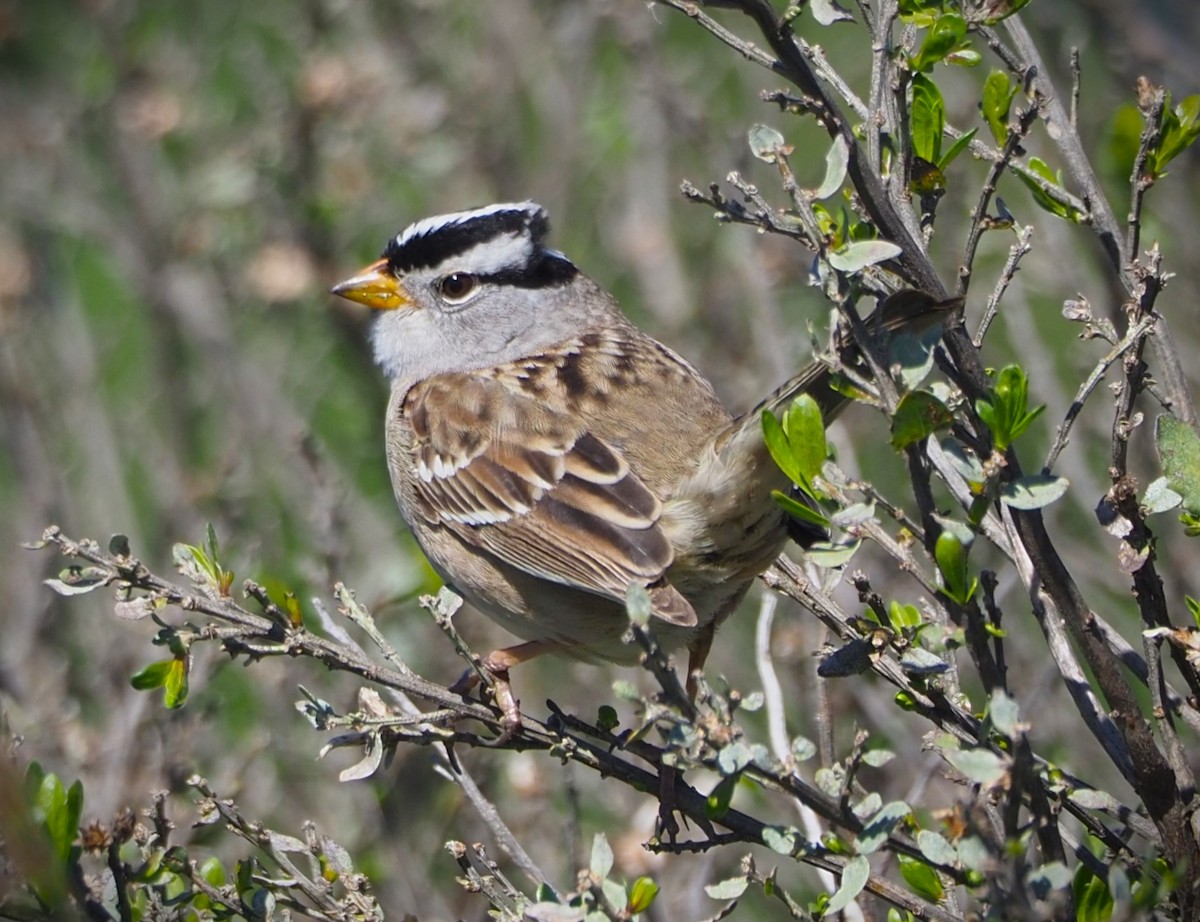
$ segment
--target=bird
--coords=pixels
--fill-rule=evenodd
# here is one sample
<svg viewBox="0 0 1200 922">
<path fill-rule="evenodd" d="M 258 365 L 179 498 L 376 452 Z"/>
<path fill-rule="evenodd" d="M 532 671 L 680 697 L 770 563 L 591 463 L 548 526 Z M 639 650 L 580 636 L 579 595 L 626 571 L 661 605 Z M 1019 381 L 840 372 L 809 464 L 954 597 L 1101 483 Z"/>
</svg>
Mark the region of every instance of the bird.
<svg viewBox="0 0 1200 922">
<path fill-rule="evenodd" d="M 703 667 L 716 631 L 793 536 L 804 546 L 824 536 L 819 528 L 789 517 L 772 494 L 793 487 L 764 445 L 760 414 L 785 407 L 799 393 L 812 394 L 828 420 L 849 401 L 830 387 L 832 368 L 815 361 L 747 413 L 734 417 L 709 382 L 690 362 L 631 323 L 611 294 L 548 243 L 549 221 L 545 208 L 527 201 L 494 204 L 417 220 L 388 241 L 379 259 L 333 287 L 332 293 L 379 311 L 370 332 L 374 358 L 391 384 L 385 429 L 386 457 L 398 509 L 432 566 L 450 588 L 522 641 L 482 657 L 502 708 L 506 735 L 520 728 L 519 707 L 509 684 L 509 669 L 550 652 L 589 662 L 638 663 L 641 651 L 623 640 L 629 625 L 625 599 L 632 584 L 649 594 L 653 635 L 664 650 L 687 650 L 689 679 Z M 917 292 L 902 292 L 882 305 L 879 329 L 923 328 L 949 306 Z"/>
</svg>

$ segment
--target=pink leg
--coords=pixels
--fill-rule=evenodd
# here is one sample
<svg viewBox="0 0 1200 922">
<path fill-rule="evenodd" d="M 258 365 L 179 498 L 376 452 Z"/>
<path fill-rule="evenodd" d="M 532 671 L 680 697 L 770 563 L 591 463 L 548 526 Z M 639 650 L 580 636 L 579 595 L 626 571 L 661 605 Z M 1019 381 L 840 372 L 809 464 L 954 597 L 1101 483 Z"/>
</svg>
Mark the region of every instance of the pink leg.
<svg viewBox="0 0 1200 922">
<path fill-rule="evenodd" d="M 509 647 L 495 650 L 481 658 L 480 666 L 492 676 L 492 692 L 503 716 L 503 731 L 490 745 L 499 746 L 505 744 L 518 732 L 521 726 L 519 703 L 513 694 L 509 678 L 510 669 L 539 655 L 559 649 L 557 644 L 544 641 L 531 641 Z M 476 669 L 469 669 L 449 688 L 452 692 L 465 695 L 479 683 L 480 677 Z"/>
</svg>

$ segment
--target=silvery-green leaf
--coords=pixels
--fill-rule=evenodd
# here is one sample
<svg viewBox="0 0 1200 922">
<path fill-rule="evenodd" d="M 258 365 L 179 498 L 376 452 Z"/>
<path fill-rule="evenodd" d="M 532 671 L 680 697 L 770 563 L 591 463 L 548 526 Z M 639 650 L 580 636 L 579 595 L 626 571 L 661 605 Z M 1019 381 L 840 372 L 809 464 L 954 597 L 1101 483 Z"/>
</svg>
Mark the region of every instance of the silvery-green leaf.
<svg viewBox="0 0 1200 922">
<path fill-rule="evenodd" d="M 883 806 L 882 797 L 876 792 L 871 792 L 852 808 L 852 812 L 860 818 L 864 819 L 875 814 Z"/>
<path fill-rule="evenodd" d="M 739 740 L 724 746 L 717 755 L 717 768 L 726 776 L 735 774 L 753 762 L 753 755 L 749 746 Z"/>
<path fill-rule="evenodd" d="M 988 866 L 990 862 L 990 855 L 986 846 L 978 836 L 972 835 L 963 838 L 957 842 L 956 847 L 958 857 L 964 867 L 973 870 L 983 872 Z"/>
<path fill-rule="evenodd" d="M 894 801 L 885 805 L 867 821 L 855 840 L 856 848 L 860 855 L 872 854 L 886 843 L 892 832 L 901 821 L 912 813 L 910 805 L 900 801 Z"/>
<path fill-rule="evenodd" d="M 799 848 L 807 843 L 801 832 L 793 827 L 765 826 L 762 832 L 762 838 L 764 845 L 777 853 L 785 855 L 792 855 Z"/>
<path fill-rule="evenodd" d="M 785 141 L 783 135 L 775 129 L 767 125 L 757 124 L 748 133 L 749 145 L 754 156 L 768 163 L 774 163 L 778 152 L 785 148 Z"/>
<path fill-rule="evenodd" d="M 899 368 L 901 380 L 906 390 L 912 390 L 918 387 L 933 369 L 934 349 L 933 344 L 910 333 L 899 333 L 890 340 L 888 351 L 888 367 Z"/>
<path fill-rule="evenodd" d="M 829 900 L 825 911 L 826 915 L 837 913 L 844 909 L 862 892 L 870 876 L 870 867 L 868 859 L 864 856 L 860 855 L 849 860 L 842 872 L 841 883 L 838 889 Z"/>
<path fill-rule="evenodd" d="M 1000 501 L 1011 507 L 1026 510 L 1038 509 L 1050 504 L 1064 495 L 1069 486 L 1067 478 L 1044 474 L 1025 476 L 1005 485 L 1000 494 Z"/>
<path fill-rule="evenodd" d="M 841 21 L 853 21 L 853 15 L 834 0 L 809 0 L 809 5 L 814 19 L 819 25 L 826 26 Z"/>
<path fill-rule="evenodd" d="M 943 753 L 945 758 L 961 773 L 974 782 L 984 785 L 991 785 L 1001 780 L 1008 771 L 1006 763 L 996 754 L 984 749 L 973 749 L 971 750 L 950 750 Z"/>
<path fill-rule="evenodd" d="M 793 758 L 798 762 L 803 762 L 815 756 L 817 752 L 816 744 L 806 737 L 798 736 L 791 741 L 791 750 Z"/>
<path fill-rule="evenodd" d="M 884 240 L 865 240 L 852 243 L 838 251 L 829 253 L 828 261 L 833 268 L 841 272 L 852 273 L 899 256 L 903 251 L 897 244 Z"/>
<path fill-rule="evenodd" d="M 584 908 L 551 902 L 539 902 L 526 907 L 524 911 L 526 918 L 539 922 L 584 922 L 586 915 Z"/>
<path fill-rule="evenodd" d="M 1155 514 L 1168 511 L 1178 506 L 1182 501 L 1182 496 L 1170 488 L 1168 478 L 1164 476 L 1156 479 L 1147 486 L 1141 502 L 1147 514 Z"/>
<path fill-rule="evenodd" d="M 825 542 L 815 544 L 806 549 L 805 555 L 810 562 L 819 567 L 827 569 L 832 569 L 843 566 L 853 557 L 861 545 L 861 538 L 850 542 L 834 544 Z"/>
<path fill-rule="evenodd" d="M 600 880 L 607 878 L 612 869 L 614 858 L 612 850 L 604 833 L 598 833 L 594 836 L 589 867 L 590 873 Z"/>
<path fill-rule="evenodd" d="M 743 697 L 738 706 L 741 710 L 749 712 L 755 712 L 762 708 L 765 702 L 764 694 L 760 691 L 756 691 L 748 694 Z"/>
<path fill-rule="evenodd" d="M 1115 816 L 1120 814 L 1122 808 L 1119 802 L 1110 794 L 1105 791 L 1086 789 L 1071 790 L 1068 796 L 1071 801 L 1085 809 L 1098 810 L 1110 813 Z"/>
<path fill-rule="evenodd" d="M 839 190 L 846 176 L 848 160 L 848 147 L 843 137 L 838 134 L 826 156 L 826 172 L 821 184 L 813 193 L 815 199 L 822 200 L 831 196 Z"/>
<path fill-rule="evenodd" d="M 116 602 L 114 606 L 114 611 L 117 617 L 122 620 L 133 621 L 141 620 L 151 615 L 155 611 L 156 605 L 150 597 L 138 597 Z"/>
<path fill-rule="evenodd" d="M 870 642 L 863 638 L 855 638 L 822 658 L 818 667 L 818 675 L 825 678 L 846 676 L 860 674 L 870 668 L 874 649 Z"/>
<path fill-rule="evenodd" d="M 917 646 L 913 646 L 908 649 L 901 658 L 899 664 L 904 671 L 911 675 L 938 675 L 947 671 L 950 667 L 944 660 L 931 652 Z"/>
<path fill-rule="evenodd" d="M 885 749 L 874 749 L 863 753 L 862 760 L 863 763 L 872 767 L 881 767 L 892 761 L 895 757 L 895 752 Z"/>
<path fill-rule="evenodd" d="M 1019 710 L 1017 702 L 1002 690 L 997 688 L 992 693 L 989 708 L 989 713 L 993 726 L 1001 733 L 1011 738 L 1019 731 Z"/>
<path fill-rule="evenodd" d="M 1064 890 L 1070 886 L 1073 876 L 1071 871 L 1061 862 L 1050 862 L 1033 871 L 1026 880 L 1032 892 L 1038 899 L 1045 900 L 1056 890 Z"/>
<path fill-rule="evenodd" d="M 957 849 L 940 834 L 931 830 L 922 830 L 917 833 L 916 838 L 917 845 L 923 856 L 933 863 L 945 866 L 954 866 L 958 858 Z"/>
<path fill-rule="evenodd" d="M 704 886 L 705 893 L 711 898 L 724 901 L 734 900 L 740 897 L 747 889 L 748 881 L 746 877 L 740 876 L 727 879 L 718 883 Z"/>
<path fill-rule="evenodd" d="M 339 781 L 346 782 L 365 779 L 374 774 L 381 764 L 384 754 L 384 747 L 378 733 L 372 733 L 367 736 L 367 751 L 361 761 L 339 773 Z"/>
<path fill-rule="evenodd" d="M 306 853 L 308 850 L 306 843 L 297 838 L 268 830 L 265 833 L 272 849 L 278 851 L 288 853 Z"/>
<path fill-rule="evenodd" d="M 831 522 L 840 529 L 848 529 L 873 520 L 875 516 L 875 506 L 874 501 L 852 504 L 836 512 L 831 518 Z"/>
<path fill-rule="evenodd" d="M 642 627 L 647 625 L 652 613 L 652 605 L 649 593 L 645 587 L 632 582 L 628 587 L 626 593 L 626 608 L 628 616 L 632 622 Z"/>
<path fill-rule="evenodd" d="M 981 483 L 985 481 L 985 476 L 982 465 L 976 454 L 951 435 L 940 439 L 940 446 L 952 468 L 964 478 L 968 483 Z"/>
</svg>

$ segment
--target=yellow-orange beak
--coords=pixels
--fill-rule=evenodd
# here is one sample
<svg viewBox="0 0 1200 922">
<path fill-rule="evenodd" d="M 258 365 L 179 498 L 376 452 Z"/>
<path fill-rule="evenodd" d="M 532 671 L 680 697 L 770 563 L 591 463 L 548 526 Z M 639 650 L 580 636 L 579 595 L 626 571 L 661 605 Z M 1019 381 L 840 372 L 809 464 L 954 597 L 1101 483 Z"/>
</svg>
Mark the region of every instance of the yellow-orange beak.
<svg viewBox="0 0 1200 922">
<path fill-rule="evenodd" d="M 366 267 L 356 275 L 337 284 L 330 290 L 334 294 L 378 310 L 392 310 L 410 305 L 412 301 L 396 277 L 388 271 L 386 259 L 380 259 Z"/>
</svg>

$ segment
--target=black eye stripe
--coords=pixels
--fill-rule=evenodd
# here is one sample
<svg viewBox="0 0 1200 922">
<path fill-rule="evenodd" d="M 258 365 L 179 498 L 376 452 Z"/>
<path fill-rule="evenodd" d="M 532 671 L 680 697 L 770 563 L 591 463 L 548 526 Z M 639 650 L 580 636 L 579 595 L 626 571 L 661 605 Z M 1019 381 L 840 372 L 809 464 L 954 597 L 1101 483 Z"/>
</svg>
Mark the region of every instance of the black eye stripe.
<svg viewBox="0 0 1200 922">
<path fill-rule="evenodd" d="M 492 284 L 513 286 L 523 288 L 543 288 L 560 286 L 569 282 L 579 273 L 577 267 L 567 259 L 557 254 L 541 251 L 520 268 L 515 268 L 479 276 L 479 280 Z"/>
</svg>

